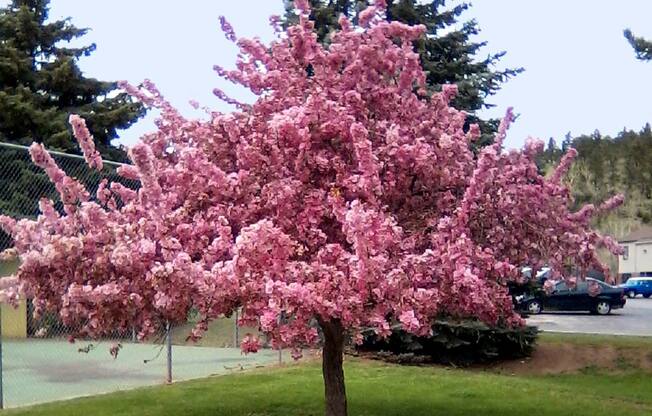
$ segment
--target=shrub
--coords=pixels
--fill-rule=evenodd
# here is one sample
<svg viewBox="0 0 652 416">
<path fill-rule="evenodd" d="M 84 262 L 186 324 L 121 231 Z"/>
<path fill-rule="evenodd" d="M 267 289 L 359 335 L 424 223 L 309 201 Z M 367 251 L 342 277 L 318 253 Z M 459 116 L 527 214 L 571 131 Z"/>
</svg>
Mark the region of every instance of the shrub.
<svg viewBox="0 0 652 416">
<path fill-rule="evenodd" d="M 360 352 L 369 353 L 373 357 L 392 362 L 410 364 L 432 363 L 465 366 L 477 363 L 484 363 L 502 360 L 520 358 L 528 356 L 533 352 L 538 335 L 538 328 L 530 326 L 512 328 L 502 327 L 490 327 L 483 323 L 473 320 L 458 321 L 452 320 L 438 320 L 433 326 L 433 336 L 430 338 L 414 336 L 401 329 L 393 331 L 387 339 L 381 339 L 374 334 L 366 336 L 362 344 L 356 349 Z"/>
</svg>

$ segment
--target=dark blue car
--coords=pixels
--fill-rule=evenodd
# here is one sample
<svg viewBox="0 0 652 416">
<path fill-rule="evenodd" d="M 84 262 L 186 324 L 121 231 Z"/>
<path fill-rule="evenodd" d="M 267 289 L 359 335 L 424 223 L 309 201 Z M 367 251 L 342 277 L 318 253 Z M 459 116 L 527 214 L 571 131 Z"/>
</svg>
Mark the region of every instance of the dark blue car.
<svg viewBox="0 0 652 416">
<path fill-rule="evenodd" d="M 621 288 L 624 289 L 625 294 L 630 298 L 634 298 L 638 295 L 642 295 L 643 297 L 648 298 L 652 295 L 652 277 L 633 277 L 628 279 L 626 283 L 620 285 Z"/>
</svg>

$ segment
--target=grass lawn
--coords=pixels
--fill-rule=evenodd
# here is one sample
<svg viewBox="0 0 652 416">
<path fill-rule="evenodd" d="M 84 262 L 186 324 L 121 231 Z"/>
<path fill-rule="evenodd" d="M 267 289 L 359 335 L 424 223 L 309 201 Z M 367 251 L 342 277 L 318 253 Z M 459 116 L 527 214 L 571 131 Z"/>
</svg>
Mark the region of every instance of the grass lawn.
<svg viewBox="0 0 652 416">
<path fill-rule="evenodd" d="M 222 318 L 214 320 L 209 325 L 207 330 L 198 342 L 194 342 L 186 340 L 195 324 L 190 323 L 173 328 L 172 335 L 172 342 L 176 345 L 188 345 L 210 347 L 236 347 L 234 340 L 235 329 L 234 318 Z M 239 327 L 239 342 L 249 333 L 258 334 L 257 328 Z"/>
<path fill-rule="evenodd" d="M 607 345 L 622 349 L 634 348 L 635 349 L 642 348 L 649 349 L 652 353 L 652 337 L 634 336 L 621 336 L 593 334 L 548 333 L 540 333 L 540 343 L 547 344 L 569 344 L 589 346 L 603 346 Z"/>
<path fill-rule="evenodd" d="M 346 367 L 347 387 L 351 415 L 379 416 L 472 415 L 480 416 L 551 415 L 607 415 L 611 416 L 652 415 L 652 373 L 633 366 L 620 366 L 605 368 L 589 366 L 579 371 L 555 374 L 527 374 L 513 375 L 488 369 L 465 370 L 436 367 L 405 367 L 347 357 Z M 320 415 L 323 411 L 323 391 L 319 362 L 301 364 L 161 386 L 1 412 L 3 416 L 77 416 L 122 416 L 257 416 Z M 629 349 L 638 347 L 642 351 L 652 351 L 652 339 L 631 339 L 604 337 L 594 342 L 601 344 L 613 342 L 614 347 Z M 565 344 L 594 345 L 590 339 L 570 336 L 545 335 L 541 340 L 544 345 Z"/>
</svg>

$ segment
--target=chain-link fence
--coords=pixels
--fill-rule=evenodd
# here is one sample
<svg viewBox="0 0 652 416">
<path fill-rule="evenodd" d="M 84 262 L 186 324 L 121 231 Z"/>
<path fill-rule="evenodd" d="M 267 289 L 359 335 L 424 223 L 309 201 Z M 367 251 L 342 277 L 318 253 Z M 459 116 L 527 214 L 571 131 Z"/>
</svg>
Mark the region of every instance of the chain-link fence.
<svg viewBox="0 0 652 416">
<path fill-rule="evenodd" d="M 256 328 L 240 328 L 235 324 L 237 317 L 222 318 L 211 323 L 204 337 L 197 343 L 185 341 L 195 323 L 191 316 L 185 324 L 163 329 L 159 335 L 145 342 L 138 342 L 134 331 L 115 333 L 103 340 L 81 340 L 71 344 L 67 339 L 77 331 L 62 324 L 57 315 L 49 313 L 34 317 L 31 299 L 24 299 L 17 308 L 0 304 L 0 407 L 13 407 L 102 393 L 148 385 L 220 374 L 282 362 L 282 352 L 265 349 L 257 354 L 243 356 L 238 348 L 240 342 L 247 333 L 256 333 Z M 56 190 L 42 170 L 33 164 L 26 147 L 0 143 L 0 214 L 9 215 L 15 218 L 34 218 L 39 214 L 38 202 L 43 197 L 55 200 L 55 207 L 62 208 Z M 122 178 L 115 173 L 119 163 L 105 161 L 103 171 L 90 170 L 81 156 L 50 152 L 60 168 L 86 186 L 92 196 L 103 179 L 119 182 L 135 190 L 139 183 Z M 18 263 L 0 263 L 0 277 L 15 273 Z M 14 244 L 7 234 L 0 232 L 0 252 Z M 112 357 L 109 350 L 118 343 L 121 347 L 117 358 Z"/>
<path fill-rule="evenodd" d="M 58 193 L 43 170 L 34 164 L 26 147 L 7 143 L 0 143 L 0 213 L 16 218 L 35 218 L 39 212 L 38 202 L 42 198 L 47 198 L 55 201 L 55 207 L 63 211 Z M 60 168 L 68 175 L 77 179 L 84 185 L 91 195 L 95 194 L 100 183 L 104 179 L 118 182 L 135 190 L 139 185 L 137 181 L 128 180 L 117 175 L 116 169 L 122 164 L 105 160 L 103 169 L 99 172 L 88 167 L 83 157 L 58 152 L 50 151 L 51 155 Z M 9 247 L 11 243 L 9 236 L 0 230 L 0 250 Z"/>
</svg>

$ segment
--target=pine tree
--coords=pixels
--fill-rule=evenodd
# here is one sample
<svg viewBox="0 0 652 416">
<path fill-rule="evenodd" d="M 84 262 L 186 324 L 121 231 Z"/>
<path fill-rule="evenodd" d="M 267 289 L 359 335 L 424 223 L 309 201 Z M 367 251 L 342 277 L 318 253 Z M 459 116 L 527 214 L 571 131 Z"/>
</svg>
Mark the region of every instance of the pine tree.
<svg viewBox="0 0 652 416">
<path fill-rule="evenodd" d="M 547 152 L 552 153 L 557 149 L 556 142 L 554 138 L 550 136 L 546 150 Z"/>
<path fill-rule="evenodd" d="M 5 7 L 0 9 L 0 142 L 28 145 L 34 142 L 43 143 L 48 149 L 79 154 L 80 150 L 71 133 L 68 118 L 71 113 L 83 116 L 95 139 L 96 147 L 105 159 L 126 162 L 126 152 L 121 148 L 112 145 L 111 141 L 118 137 L 117 129 L 126 129 L 144 115 L 144 107 L 125 94 L 116 92 L 116 83 L 85 77 L 78 65 L 79 59 L 90 55 L 97 47 L 93 44 L 77 48 L 67 47 L 65 43 L 85 35 L 89 30 L 75 27 L 69 20 L 48 21 L 49 0 L 13 0 Z M 4 147 L 0 148 L 0 213 L 16 217 L 32 217 L 38 214 L 38 202 L 41 197 L 54 197 L 56 193 L 43 173 L 35 169 L 25 151 Z M 70 173 L 83 179 L 90 187 L 96 186 L 100 176 L 89 177 L 82 160 L 70 159 L 62 167 Z M 8 236 L 0 232 L 0 250 L 9 245 Z M 103 174 L 110 174 L 110 167 Z"/>
<path fill-rule="evenodd" d="M 637 59 L 645 61 L 649 61 L 652 60 L 652 42 L 640 37 L 635 36 L 629 29 L 624 30 L 625 37 L 629 42 L 633 48 L 636 54 Z"/>
<path fill-rule="evenodd" d="M 591 134 L 573 137 L 568 132 L 562 143 L 562 149 L 555 152 L 550 152 L 550 146 L 537 160 L 540 170 L 545 172 L 555 165 L 568 149 L 575 148 L 579 153 L 577 161 L 569 174 L 576 179 L 569 184 L 576 206 L 586 203 L 597 203 L 608 194 L 622 193 L 626 196 L 624 206 L 617 212 L 610 214 L 608 222 L 610 228 L 601 228 L 604 233 L 615 233 L 620 236 L 642 223 L 652 223 L 652 128 L 648 122 L 639 132 L 625 128 L 614 137 L 603 135 L 597 129 Z"/>
<path fill-rule="evenodd" d="M 498 91 L 504 82 L 523 71 L 522 68 L 499 70 L 494 69 L 504 55 L 504 51 L 479 59 L 480 49 L 486 46 L 487 42 L 476 42 L 471 39 L 480 32 L 476 20 L 467 21 L 457 28 L 462 14 L 470 7 L 469 3 L 462 3 L 447 9 L 445 0 L 432 0 L 424 4 L 415 0 L 388 0 L 387 20 L 399 21 L 410 25 L 423 24 L 427 29 L 427 36 L 415 44 L 415 48 L 420 54 L 423 67 L 427 74 L 427 83 L 433 91 L 440 91 L 443 84 L 453 83 L 458 85 L 459 91 L 458 97 L 453 101 L 453 107 L 470 112 L 469 123 L 476 122 L 480 124 L 483 135 L 479 143 L 486 144 L 492 140 L 492 134 L 497 130 L 498 120 L 481 120 L 477 115 L 478 110 L 493 107 L 486 99 Z M 316 31 L 321 42 L 328 43 L 330 33 L 339 26 L 337 22 L 341 14 L 345 14 L 356 23 L 356 14 L 371 3 L 367 0 L 309 0 L 312 7 L 311 17 L 315 22 Z M 288 24 L 296 20 L 293 1 L 285 0 L 286 15 L 284 23 Z"/>
<path fill-rule="evenodd" d="M 572 143 L 572 136 L 570 131 L 568 132 L 567 132 L 563 139 L 561 148 L 562 152 L 562 153 L 566 153 L 567 150 L 571 147 Z"/>
<path fill-rule="evenodd" d="M 70 113 L 75 113 L 84 117 L 96 141 L 98 149 L 107 159 L 125 159 L 123 151 L 111 145 L 111 140 L 118 138 L 117 129 L 126 129 L 145 113 L 142 106 L 123 93 L 115 94 L 116 84 L 85 77 L 77 64 L 79 59 L 92 53 L 97 48 L 95 44 L 77 48 L 67 47 L 60 44 L 83 36 L 89 30 L 78 28 L 71 24 L 69 19 L 48 22 L 49 0 L 12 0 L 8 6 L 0 10 L 0 141 L 27 145 L 34 141 L 41 142 L 48 148 L 78 154 L 78 148 L 71 135 L 67 120 Z"/>
</svg>

